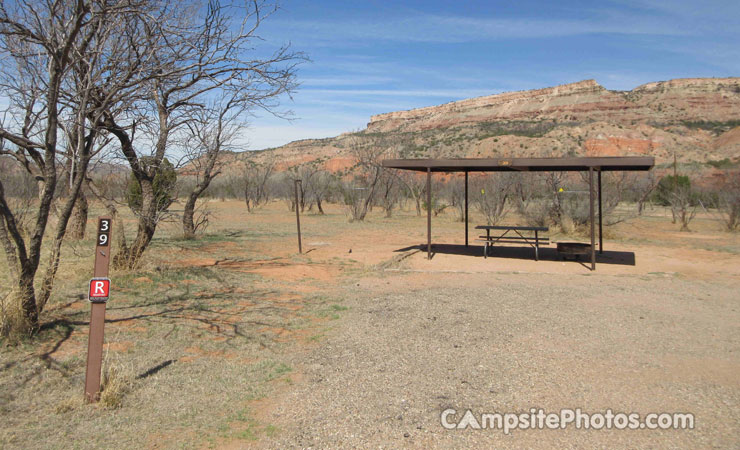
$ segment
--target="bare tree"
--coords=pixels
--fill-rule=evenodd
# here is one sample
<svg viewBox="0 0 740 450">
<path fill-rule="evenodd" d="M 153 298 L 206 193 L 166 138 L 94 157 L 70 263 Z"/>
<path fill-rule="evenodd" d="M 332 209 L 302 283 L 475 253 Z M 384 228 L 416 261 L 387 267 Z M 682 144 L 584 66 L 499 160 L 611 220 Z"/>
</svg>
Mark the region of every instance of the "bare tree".
<svg viewBox="0 0 740 450">
<path fill-rule="evenodd" d="M 202 219 L 208 216 L 201 216 L 201 220 L 196 224 L 194 220 L 195 207 L 198 199 L 208 187 L 213 179 L 220 174 L 219 160 L 222 150 L 229 150 L 232 143 L 243 127 L 240 118 L 248 105 L 242 91 L 224 92 L 209 106 L 194 111 L 192 120 L 185 122 L 189 132 L 184 147 L 186 151 L 189 171 L 196 176 L 196 184 L 188 194 L 184 207 L 182 220 L 183 226 L 183 234 L 186 239 L 194 238 L 198 225 L 203 225 L 208 222 Z"/>
<path fill-rule="evenodd" d="M 360 221 L 364 220 L 374 199 L 379 182 L 387 170 L 382 165 L 382 159 L 388 156 L 390 148 L 387 142 L 380 138 L 363 138 L 355 137 L 350 143 L 350 150 L 356 161 L 355 165 L 349 170 L 352 175 L 351 181 L 345 181 L 340 185 L 351 221 Z"/>
<path fill-rule="evenodd" d="M 717 208 L 721 215 L 724 224 L 727 231 L 734 232 L 740 230 L 740 172 L 735 172 L 717 195 Z"/>
<path fill-rule="evenodd" d="M 385 216 L 389 218 L 392 216 L 392 211 L 400 201 L 401 191 L 400 193 L 401 184 L 397 174 L 389 170 L 383 170 L 378 184 L 377 201 L 378 205 L 382 207 L 385 212 Z"/>
<path fill-rule="evenodd" d="M 259 39 L 256 32 L 263 19 L 277 9 L 260 1 L 250 2 L 242 6 L 224 5 L 214 0 L 203 10 L 199 2 L 163 2 L 159 7 L 160 14 L 155 21 L 148 21 L 140 31 L 148 40 L 138 51 L 154 49 L 156 63 L 148 69 L 150 78 L 144 97 L 135 110 L 110 110 L 101 123 L 106 130 L 116 136 L 134 176 L 141 185 L 143 204 L 138 220 L 137 235 L 125 254 L 116 255 L 115 263 L 127 267 L 135 267 L 151 241 L 157 226 L 157 209 L 152 182 L 159 172 L 173 136 L 192 120 L 193 112 L 201 108 L 203 99 L 224 90 L 243 92 L 243 103 L 252 108 L 261 108 L 275 113 L 279 96 L 295 90 L 296 65 L 305 59 L 285 46 L 264 59 L 251 52 L 254 42 Z M 138 124 L 150 142 L 152 163 L 145 167 L 140 163 L 140 153 L 135 145 L 134 134 Z M 242 18 L 241 23 L 235 23 L 236 18 Z"/>
<path fill-rule="evenodd" d="M 643 212 L 645 204 L 649 201 L 650 197 L 658 185 L 659 180 L 654 171 L 649 171 L 646 175 L 637 177 L 630 185 L 630 189 L 635 193 L 638 209 L 637 213 L 641 216 Z"/>
<path fill-rule="evenodd" d="M 334 182 L 334 176 L 322 168 L 324 159 L 317 159 L 301 165 L 297 169 L 297 178 L 302 180 L 301 187 L 302 210 L 308 201 L 308 208 L 310 211 L 315 204 L 319 213 L 324 215 L 323 203 L 329 194 Z"/>
<path fill-rule="evenodd" d="M 696 194 L 690 186 L 679 185 L 672 191 L 670 193 L 669 201 L 673 217 L 679 221 L 681 225 L 680 231 L 690 232 L 689 224 L 693 219 L 695 217 L 698 205 L 697 203 Z"/>
<path fill-rule="evenodd" d="M 502 172 L 502 173 L 489 174 L 475 178 L 473 184 L 473 199 L 478 209 L 486 218 L 488 225 L 496 225 L 505 217 L 509 210 L 510 199 L 514 184 L 511 174 Z"/>
<path fill-rule="evenodd" d="M 55 2 L 0 2 L 0 49 L 6 62 L 0 70 L 0 87 L 3 95 L 11 100 L 6 112 L 6 120 L 0 126 L 0 138 L 9 145 L 2 145 L 2 153 L 13 156 L 21 167 L 36 178 L 39 186 L 39 198 L 31 234 L 26 240 L 20 232 L 15 214 L 8 205 L 3 184 L 0 179 L 0 238 L 12 264 L 11 272 L 17 274 L 14 280 L 24 317 L 31 331 L 38 328 L 39 316 L 50 295 L 60 256 L 60 250 L 69 219 L 84 181 L 88 165 L 99 136 L 95 123 L 103 107 L 114 101 L 131 85 L 128 81 L 137 67 L 137 60 L 129 60 L 125 66 L 119 64 L 122 58 L 129 56 L 117 34 L 123 17 L 138 6 L 134 0 L 113 3 L 97 1 Z M 38 289 L 34 285 L 39 266 L 43 241 L 57 185 L 57 158 L 65 156 L 64 140 L 59 138 L 64 124 L 68 125 L 66 146 L 75 156 L 76 163 L 67 199 L 59 210 L 48 267 Z M 100 84 L 108 86 L 108 95 L 100 98 L 95 91 Z"/>
<path fill-rule="evenodd" d="M 418 173 L 409 171 L 399 171 L 396 175 L 399 181 L 405 188 L 405 193 L 413 199 L 417 216 L 421 216 L 422 212 L 422 202 L 425 197 L 426 187 L 426 178 Z"/>
<path fill-rule="evenodd" d="M 244 197 L 248 212 L 250 212 L 256 207 L 269 201 L 270 195 L 268 188 L 268 184 L 273 174 L 275 166 L 274 158 L 269 157 L 259 163 L 251 161 L 246 161 L 246 166 L 243 173 L 244 193 Z"/>
</svg>

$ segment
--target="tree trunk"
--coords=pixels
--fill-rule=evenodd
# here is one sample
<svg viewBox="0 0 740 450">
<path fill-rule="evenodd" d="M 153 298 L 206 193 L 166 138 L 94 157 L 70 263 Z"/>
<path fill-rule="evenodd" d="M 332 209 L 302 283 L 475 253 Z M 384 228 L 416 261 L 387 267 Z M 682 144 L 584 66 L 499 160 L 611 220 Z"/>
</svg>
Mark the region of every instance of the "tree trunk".
<svg viewBox="0 0 740 450">
<path fill-rule="evenodd" d="M 87 171 L 90 155 L 90 147 L 94 141 L 94 135 L 91 134 L 88 138 L 88 142 L 80 156 L 79 167 L 79 174 L 75 179 L 73 185 L 65 202 L 59 214 L 59 219 L 57 224 L 48 265 L 42 281 L 38 295 L 36 299 L 36 308 L 38 315 L 42 312 L 51 295 L 61 256 L 61 249 L 62 243 L 66 234 L 70 218 L 80 202 L 80 196 L 83 196 L 84 214 L 84 219 L 82 219 L 82 235 L 84 238 L 84 230 L 87 218 L 87 202 L 82 189 L 84 182 L 84 175 Z"/>
<path fill-rule="evenodd" d="M 140 182 L 142 190 L 142 206 L 138 221 L 137 234 L 130 248 L 122 248 L 114 258 L 113 262 L 115 267 L 133 269 L 137 267 L 141 257 L 151 241 L 156 230 L 156 224 L 157 206 L 153 191 L 152 181 L 147 179 L 141 179 Z"/>
<path fill-rule="evenodd" d="M 316 200 L 317 207 L 320 214 L 323 215 L 325 214 L 324 209 L 323 211 L 321 199 L 317 197 Z"/>
<path fill-rule="evenodd" d="M 36 269 L 29 264 L 25 264 L 19 275 L 18 282 L 18 295 L 20 300 L 24 318 L 31 331 L 37 330 L 39 326 L 39 318 L 34 287 L 33 285 Z"/>
<path fill-rule="evenodd" d="M 250 182 L 246 181 L 244 191 L 245 201 L 248 213 L 249 212 L 251 212 L 249 183 Z"/>
<path fill-rule="evenodd" d="M 194 239 L 195 237 L 194 212 L 197 198 L 198 198 L 198 193 L 194 191 L 195 192 L 191 192 L 185 204 L 183 215 L 183 234 L 185 239 Z"/>
<path fill-rule="evenodd" d="M 75 204 L 72 217 L 72 222 L 70 225 L 70 238 L 76 240 L 80 240 L 84 239 L 88 215 L 88 203 L 85 194 L 81 190 Z"/>
<path fill-rule="evenodd" d="M 19 272 L 16 248 L 12 242 L 8 233 L 5 223 L 4 218 L 0 216 L 0 239 L 3 245 L 5 254 L 11 277 L 13 283 L 17 283 Z"/>
</svg>

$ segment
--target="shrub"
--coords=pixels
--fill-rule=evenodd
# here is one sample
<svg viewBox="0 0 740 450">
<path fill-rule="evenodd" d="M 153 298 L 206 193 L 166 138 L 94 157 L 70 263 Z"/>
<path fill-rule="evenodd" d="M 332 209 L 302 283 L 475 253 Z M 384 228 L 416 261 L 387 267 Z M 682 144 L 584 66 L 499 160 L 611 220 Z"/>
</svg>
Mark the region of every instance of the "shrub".
<svg viewBox="0 0 740 450">
<path fill-rule="evenodd" d="M 177 176 L 174 166 L 170 163 L 168 159 L 164 158 L 160 165 L 160 169 L 155 176 L 153 182 L 153 187 L 155 200 L 158 212 L 165 211 L 175 200 Z M 130 208 L 137 214 L 141 212 L 142 204 L 142 189 L 140 184 L 132 172 L 127 189 L 127 202 Z M 149 157 L 141 158 L 140 163 L 145 171 L 149 171 L 154 158 Z"/>
<path fill-rule="evenodd" d="M 689 177 L 679 175 L 674 177 L 673 175 L 666 175 L 659 182 L 655 192 L 654 202 L 662 206 L 670 206 L 673 197 L 673 193 L 682 190 L 691 190 L 691 183 Z"/>
</svg>

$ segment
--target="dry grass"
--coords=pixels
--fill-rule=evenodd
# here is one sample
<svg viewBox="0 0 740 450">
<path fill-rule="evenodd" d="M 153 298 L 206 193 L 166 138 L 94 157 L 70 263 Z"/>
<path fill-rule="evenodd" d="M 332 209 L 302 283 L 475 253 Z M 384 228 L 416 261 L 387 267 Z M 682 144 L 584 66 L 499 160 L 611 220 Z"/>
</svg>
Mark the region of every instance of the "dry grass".
<svg viewBox="0 0 740 450">
<path fill-rule="evenodd" d="M 104 407 L 113 409 L 120 408 L 123 404 L 124 396 L 129 392 L 133 385 L 133 373 L 132 369 L 119 362 L 113 362 L 106 358 L 102 370 L 101 389 L 99 401 Z"/>
<path fill-rule="evenodd" d="M 242 213 L 240 205 L 227 204 L 219 212 L 225 221 L 214 221 L 210 233 L 196 240 L 183 240 L 177 223 L 165 223 L 159 229 L 142 266 L 135 271 L 111 271 L 112 297 L 108 305 L 105 334 L 106 356 L 98 405 L 85 404 L 83 400 L 89 307 L 83 295 L 92 270 L 93 243 L 90 233 L 86 240 L 66 243 L 55 291 L 42 317 L 43 329 L 32 340 L 16 339 L 13 344 L 0 347 L 0 448 L 24 448 L 32 441 L 37 448 L 59 447 L 74 442 L 83 449 L 109 445 L 113 440 L 135 448 L 165 442 L 169 446 L 193 447 L 248 436 L 256 437 L 275 432 L 275 426 L 254 419 L 250 403 L 289 383 L 293 369 L 286 360 L 286 352 L 297 345 L 317 345 L 308 338 L 337 316 L 324 317 L 330 297 L 299 291 L 295 282 L 271 278 L 269 272 L 251 272 L 263 264 L 286 272 L 293 263 L 312 270 L 314 263 L 308 256 L 294 256 L 293 239 L 283 252 L 280 240 L 293 236 L 291 217 L 279 206 L 255 223 L 253 219 L 261 214 L 242 215 L 235 220 L 233 212 Z M 133 232 L 133 217 L 125 218 L 129 232 Z M 5 284 L 7 272 L 0 268 L 0 284 Z M 272 219 L 288 215 L 289 221 L 274 223 Z M 4 308 L 4 321 L 11 318 L 12 309 Z M 100 208 L 92 208 L 90 219 L 103 212 Z M 221 267 L 207 261 L 229 261 Z M 278 241 L 278 252 L 269 253 Z"/>
</svg>

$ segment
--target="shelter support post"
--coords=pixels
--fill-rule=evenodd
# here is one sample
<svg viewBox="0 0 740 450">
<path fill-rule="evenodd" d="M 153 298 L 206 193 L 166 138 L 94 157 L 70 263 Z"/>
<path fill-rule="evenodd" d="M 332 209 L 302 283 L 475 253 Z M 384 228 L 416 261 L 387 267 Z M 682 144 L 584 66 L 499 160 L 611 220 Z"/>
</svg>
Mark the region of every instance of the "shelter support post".
<svg viewBox="0 0 740 450">
<path fill-rule="evenodd" d="M 465 203 L 464 207 L 465 223 L 465 246 L 468 247 L 469 245 L 469 240 L 468 233 L 469 235 L 468 227 L 469 229 L 468 208 L 468 171 L 466 170 L 464 174 L 465 176 L 465 197 L 464 199 Z"/>
<path fill-rule="evenodd" d="M 602 216 L 602 172 L 600 167 L 598 173 L 597 181 L 598 187 L 598 208 L 599 230 L 599 253 L 603 255 L 603 239 Z"/>
<path fill-rule="evenodd" d="M 431 183 L 431 168 L 427 168 L 427 184 L 426 188 L 427 192 L 427 225 L 428 237 L 427 241 L 428 259 L 431 259 L 431 224 L 432 206 Z"/>
<path fill-rule="evenodd" d="M 590 227 L 591 249 L 591 270 L 594 271 L 595 269 L 595 240 L 594 199 L 594 188 L 593 184 L 594 180 L 593 174 L 594 170 L 593 167 L 589 167 L 589 207 Z"/>
</svg>

